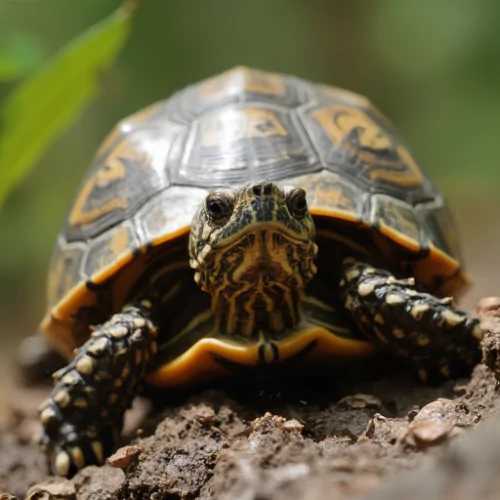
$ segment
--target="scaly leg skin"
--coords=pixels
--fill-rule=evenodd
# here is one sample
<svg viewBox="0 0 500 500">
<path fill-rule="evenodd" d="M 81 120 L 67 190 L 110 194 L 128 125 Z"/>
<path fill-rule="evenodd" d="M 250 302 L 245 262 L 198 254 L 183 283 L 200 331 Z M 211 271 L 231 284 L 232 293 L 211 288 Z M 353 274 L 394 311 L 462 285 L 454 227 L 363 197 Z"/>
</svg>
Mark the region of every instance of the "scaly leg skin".
<svg viewBox="0 0 500 500">
<path fill-rule="evenodd" d="M 54 374 L 55 385 L 50 396 L 41 406 L 39 415 L 42 425 L 40 444 L 47 456 L 53 473 L 60 476 L 71 477 L 78 470 L 90 464 L 101 464 L 112 451 L 119 437 L 125 412 L 131 405 L 139 382 L 143 379 L 151 358 L 156 353 L 156 329 L 149 319 L 151 302 L 143 300 L 137 304 L 126 306 L 121 313 L 114 315 L 110 320 L 96 328 L 87 342 L 79 348 L 76 357 L 65 367 Z"/>
<path fill-rule="evenodd" d="M 362 332 L 370 339 L 378 343 L 398 356 L 412 360 L 418 375 L 423 382 L 430 382 L 462 374 L 480 361 L 479 343 L 483 335 L 478 319 L 453 307 L 449 298 L 439 299 L 430 294 L 417 291 L 413 278 L 398 280 L 387 271 L 350 259 L 345 259 L 342 269 L 342 277 L 340 283 L 340 295 L 346 309 Z"/>
</svg>

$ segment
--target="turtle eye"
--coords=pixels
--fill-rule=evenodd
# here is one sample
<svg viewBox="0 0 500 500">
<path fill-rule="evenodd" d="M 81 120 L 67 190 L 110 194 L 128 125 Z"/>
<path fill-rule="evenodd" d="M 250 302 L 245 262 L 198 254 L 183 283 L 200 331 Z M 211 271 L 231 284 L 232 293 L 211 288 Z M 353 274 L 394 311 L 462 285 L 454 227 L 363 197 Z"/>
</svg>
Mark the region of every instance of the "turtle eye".
<svg viewBox="0 0 500 500">
<path fill-rule="evenodd" d="M 296 188 L 289 194 L 287 202 L 290 211 L 292 215 L 298 218 L 301 218 L 305 216 L 307 212 L 307 206 L 306 193 L 304 189 L 300 188 Z"/>
<path fill-rule="evenodd" d="M 225 221 L 231 214 L 233 210 L 233 201 L 231 197 L 225 193 L 216 192 L 208 195 L 206 199 L 206 209 L 212 221 L 216 223 L 221 223 Z"/>
</svg>

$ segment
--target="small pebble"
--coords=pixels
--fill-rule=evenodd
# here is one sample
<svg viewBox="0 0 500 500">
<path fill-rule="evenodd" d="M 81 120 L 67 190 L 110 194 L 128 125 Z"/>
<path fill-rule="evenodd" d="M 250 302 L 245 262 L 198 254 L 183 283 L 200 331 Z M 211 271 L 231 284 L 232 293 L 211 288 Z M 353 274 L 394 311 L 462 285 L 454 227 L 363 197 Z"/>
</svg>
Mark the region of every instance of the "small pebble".
<svg viewBox="0 0 500 500">
<path fill-rule="evenodd" d="M 302 423 L 295 419 L 291 419 L 283 423 L 281 426 L 283 429 L 288 431 L 293 432 L 300 434 L 305 426 Z"/>
<path fill-rule="evenodd" d="M 419 445 L 430 446 L 436 445 L 441 443 L 447 439 L 455 427 L 454 423 L 451 421 L 431 421 L 425 422 L 413 421 L 409 426 L 409 430 L 411 434 L 415 439 Z"/>
<path fill-rule="evenodd" d="M 212 424 L 215 418 L 215 413 L 213 409 L 208 407 L 202 407 L 197 410 L 197 411 L 195 416 L 198 421 L 208 425 Z"/>
<path fill-rule="evenodd" d="M 380 400 L 373 395 L 359 394 L 354 394 L 356 395 L 347 396 L 338 401 L 338 406 L 345 406 L 353 409 L 374 408 L 379 409 L 382 405 Z"/>
</svg>

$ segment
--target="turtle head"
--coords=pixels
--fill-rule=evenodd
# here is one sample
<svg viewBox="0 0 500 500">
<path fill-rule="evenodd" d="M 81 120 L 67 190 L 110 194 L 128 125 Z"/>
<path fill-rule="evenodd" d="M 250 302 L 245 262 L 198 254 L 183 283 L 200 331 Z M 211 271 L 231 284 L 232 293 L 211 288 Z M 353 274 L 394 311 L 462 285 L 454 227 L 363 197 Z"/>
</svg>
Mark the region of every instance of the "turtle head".
<svg viewBox="0 0 500 500">
<path fill-rule="evenodd" d="M 281 301 L 297 302 L 301 290 L 316 271 L 314 263 L 317 247 L 314 242 L 315 227 L 307 205 L 306 194 L 303 189 L 291 186 L 280 187 L 270 182 L 258 182 L 233 190 L 227 189 L 210 192 L 200 207 L 193 221 L 189 247 L 191 267 L 195 270 L 195 279 L 203 291 L 209 292 L 217 303 L 223 303 L 226 311 L 232 307 L 236 308 L 236 317 L 248 316 L 245 327 L 266 327 L 272 330 L 281 330 L 297 323 L 298 317 L 274 318 L 275 325 L 261 325 L 262 321 L 269 324 L 269 315 L 281 308 Z"/>
</svg>

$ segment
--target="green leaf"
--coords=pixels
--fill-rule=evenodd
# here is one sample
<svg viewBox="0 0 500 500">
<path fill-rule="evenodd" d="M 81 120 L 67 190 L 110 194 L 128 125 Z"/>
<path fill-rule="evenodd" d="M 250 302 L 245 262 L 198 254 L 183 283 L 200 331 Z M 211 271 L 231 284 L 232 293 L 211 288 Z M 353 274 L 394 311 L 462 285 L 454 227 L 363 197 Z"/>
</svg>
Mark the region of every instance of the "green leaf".
<svg viewBox="0 0 500 500">
<path fill-rule="evenodd" d="M 11 190 L 25 176 L 55 139 L 78 115 L 97 93 L 99 86 L 99 78 L 103 70 L 112 64 L 126 41 L 131 30 L 131 21 L 137 4 L 128 1 L 110 16 L 90 28 L 67 45 L 53 58 L 45 68 L 21 84 L 6 100 L 0 111 L 0 207 Z"/>
</svg>

